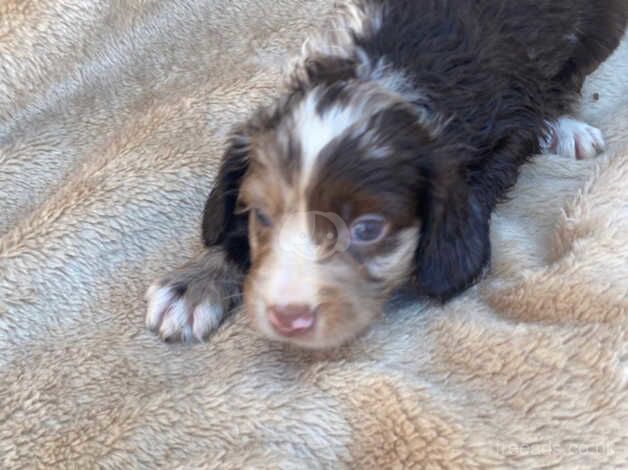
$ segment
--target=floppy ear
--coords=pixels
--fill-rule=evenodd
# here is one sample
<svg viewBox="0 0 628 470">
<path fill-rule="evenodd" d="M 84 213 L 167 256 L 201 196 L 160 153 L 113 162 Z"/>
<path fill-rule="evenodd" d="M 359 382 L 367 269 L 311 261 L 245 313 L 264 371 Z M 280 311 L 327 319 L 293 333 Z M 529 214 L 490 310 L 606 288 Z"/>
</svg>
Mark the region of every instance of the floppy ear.
<svg viewBox="0 0 628 470">
<path fill-rule="evenodd" d="M 428 179 L 432 184 L 423 196 L 422 223 L 421 237 L 416 255 L 417 270 L 416 275 L 420 293 L 444 301 L 449 299 L 474 283 L 489 260 L 490 254 L 489 222 L 490 212 L 488 205 L 484 203 L 481 192 L 472 190 L 463 174 L 433 175 Z"/>
<path fill-rule="evenodd" d="M 241 182 L 248 166 L 249 142 L 248 138 L 244 133 L 238 132 L 231 137 L 222 160 L 221 165 L 212 190 L 205 204 L 202 223 L 202 235 L 205 246 L 223 245 L 229 258 L 241 266 L 247 266 L 249 257 L 248 236 L 248 216 L 241 214 L 236 214 L 235 210 Z"/>
</svg>

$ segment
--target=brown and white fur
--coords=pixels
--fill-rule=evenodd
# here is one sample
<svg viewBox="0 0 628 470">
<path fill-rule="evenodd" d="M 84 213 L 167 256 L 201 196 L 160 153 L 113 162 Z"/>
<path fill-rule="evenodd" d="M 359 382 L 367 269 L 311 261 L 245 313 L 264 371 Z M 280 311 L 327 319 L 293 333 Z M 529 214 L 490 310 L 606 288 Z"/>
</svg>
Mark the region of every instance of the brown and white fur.
<svg viewBox="0 0 628 470">
<path fill-rule="evenodd" d="M 338 19 L 326 33 L 306 43 L 281 96 L 270 106 L 259 110 L 237 128 L 228 145 L 220 171 L 206 205 L 202 228 L 207 253 L 151 286 L 148 292 L 147 325 L 165 339 L 204 339 L 241 300 L 252 321 L 265 336 L 310 348 L 334 347 L 356 336 L 378 315 L 391 292 L 409 281 L 424 296 L 444 302 L 473 284 L 487 266 L 490 254 L 489 225 L 491 212 L 516 180 L 520 165 L 544 148 L 575 158 L 589 158 L 605 147 L 601 132 L 568 116 L 584 79 L 617 45 L 626 25 L 626 5 L 620 0 L 587 1 L 583 0 L 359 0 L 338 9 Z"/>
</svg>

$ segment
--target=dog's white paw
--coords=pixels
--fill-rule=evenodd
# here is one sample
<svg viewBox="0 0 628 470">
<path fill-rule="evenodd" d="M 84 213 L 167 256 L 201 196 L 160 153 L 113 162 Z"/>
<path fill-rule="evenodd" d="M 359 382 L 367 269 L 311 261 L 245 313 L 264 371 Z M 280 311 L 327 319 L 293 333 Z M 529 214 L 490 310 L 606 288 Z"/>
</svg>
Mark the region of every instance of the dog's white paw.
<svg viewBox="0 0 628 470">
<path fill-rule="evenodd" d="M 146 297 L 148 304 L 146 319 L 147 327 L 156 333 L 165 341 L 179 341 L 187 342 L 195 340 L 201 341 L 207 338 L 210 333 L 218 327 L 225 313 L 220 299 L 212 299 L 210 295 L 206 298 L 198 299 L 198 305 L 186 298 L 185 294 L 181 295 L 174 286 L 154 284 L 147 290 Z"/>
<path fill-rule="evenodd" d="M 562 116 L 556 121 L 550 124 L 550 128 L 548 136 L 542 143 L 542 147 L 547 151 L 572 158 L 579 159 L 585 159 L 592 158 L 604 151 L 606 146 L 602 133 L 599 129 L 567 116 Z"/>
<path fill-rule="evenodd" d="M 156 333 L 165 341 L 203 341 L 219 326 L 223 318 L 232 306 L 239 301 L 241 279 L 236 271 L 207 256 L 199 260 L 193 261 L 156 282 L 147 290 L 146 297 L 147 303 L 146 324 L 149 329 Z"/>
</svg>

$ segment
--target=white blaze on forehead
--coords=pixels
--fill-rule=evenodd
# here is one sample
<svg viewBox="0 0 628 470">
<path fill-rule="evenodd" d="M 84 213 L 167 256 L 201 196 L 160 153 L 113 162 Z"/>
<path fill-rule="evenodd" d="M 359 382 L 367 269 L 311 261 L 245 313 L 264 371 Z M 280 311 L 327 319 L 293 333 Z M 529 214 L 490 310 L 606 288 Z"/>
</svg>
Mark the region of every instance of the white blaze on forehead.
<svg viewBox="0 0 628 470">
<path fill-rule="evenodd" d="M 318 270 L 317 255 L 318 249 L 311 237 L 308 227 L 307 213 L 301 212 L 287 217 L 281 226 L 273 243 L 266 271 L 264 292 L 269 305 L 307 304 L 313 307 L 317 304 L 317 293 L 320 282 Z"/>
<path fill-rule="evenodd" d="M 320 113 L 317 109 L 325 89 L 313 88 L 292 113 L 292 120 L 286 121 L 295 127 L 284 129 L 283 135 L 292 134 L 301 147 L 301 183 L 303 188 L 310 179 L 314 167 L 322 151 L 329 143 L 350 131 L 362 136 L 372 155 L 377 156 L 389 155 L 389 148 L 378 148 L 378 128 L 367 129 L 368 118 L 398 103 L 411 103 L 422 98 L 421 93 L 413 89 L 402 73 L 389 70 L 381 61 L 372 71 L 371 83 L 357 83 L 351 84 L 349 101 L 327 105 Z M 417 123 L 424 125 L 426 129 L 435 135 L 439 133 L 442 123 L 440 118 L 421 106 L 408 107 L 415 113 Z"/>
<path fill-rule="evenodd" d="M 294 113 L 296 137 L 301 147 L 301 170 L 302 182 L 306 182 L 309 178 L 321 151 L 327 145 L 333 140 L 341 135 L 362 118 L 361 112 L 353 107 L 336 104 L 326 110 L 321 114 L 316 110 L 319 100 L 319 92 L 315 89 L 309 93 Z"/>
</svg>

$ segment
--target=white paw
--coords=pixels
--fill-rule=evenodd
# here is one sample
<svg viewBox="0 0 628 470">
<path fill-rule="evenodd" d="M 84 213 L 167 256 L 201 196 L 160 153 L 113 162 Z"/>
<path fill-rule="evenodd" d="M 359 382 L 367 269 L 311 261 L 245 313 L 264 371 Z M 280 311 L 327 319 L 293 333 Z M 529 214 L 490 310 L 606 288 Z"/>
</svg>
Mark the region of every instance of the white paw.
<svg viewBox="0 0 628 470">
<path fill-rule="evenodd" d="M 585 159 L 592 158 L 605 150 L 606 145 L 602 134 L 600 130 L 585 123 L 567 116 L 562 116 L 556 121 L 550 124 L 550 129 L 547 138 L 541 142 L 543 148 L 550 152 L 576 159 Z"/>
<path fill-rule="evenodd" d="M 215 299 L 210 295 L 196 299 L 177 292 L 177 286 L 170 284 L 163 285 L 153 284 L 146 293 L 146 299 L 148 303 L 146 318 L 147 327 L 156 333 L 165 341 L 174 341 L 179 340 L 185 342 L 196 340 L 201 341 L 207 338 L 209 334 L 219 326 L 224 315 L 224 307 L 221 299 Z"/>
</svg>

